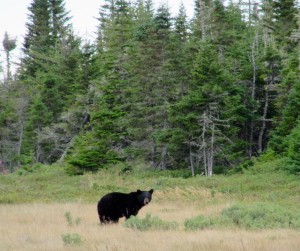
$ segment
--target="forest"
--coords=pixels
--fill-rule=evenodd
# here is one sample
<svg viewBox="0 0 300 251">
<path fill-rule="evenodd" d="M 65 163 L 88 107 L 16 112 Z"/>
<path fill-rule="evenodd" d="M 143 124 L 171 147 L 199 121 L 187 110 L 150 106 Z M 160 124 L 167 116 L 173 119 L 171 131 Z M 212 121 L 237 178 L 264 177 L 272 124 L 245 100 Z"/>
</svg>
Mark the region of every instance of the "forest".
<svg viewBox="0 0 300 251">
<path fill-rule="evenodd" d="M 172 15 L 166 3 L 154 8 L 153 0 L 104 0 L 99 6 L 97 39 L 91 42 L 75 35 L 71 18 L 63 0 L 32 0 L 28 10 L 26 33 L 22 46 L 23 55 L 16 71 L 12 71 L 11 53 L 16 47 L 16 40 L 11 38 L 8 30 L 3 39 L 2 44 L 6 58 L 0 70 L 4 76 L 0 84 L 0 172 L 14 172 L 21 168 L 46 164 L 63 163 L 68 174 L 74 175 L 95 172 L 116 165 L 122 165 L 125 172 L 130 170 L 135 163 L 143 163 L 154 170 L 187 170 L 193 176 L 232 172 L 251 166 L 256 159 L 282 159 L 286 170 L 294 174 L 300 174 L 300 89 L 299 72 L 300 20 L 298 3 L 294 0 L 273 0 L 249 1 L 195 0 L 194 17 L 188 17 L 183 3 L 176 15 Z"/>
</svg>

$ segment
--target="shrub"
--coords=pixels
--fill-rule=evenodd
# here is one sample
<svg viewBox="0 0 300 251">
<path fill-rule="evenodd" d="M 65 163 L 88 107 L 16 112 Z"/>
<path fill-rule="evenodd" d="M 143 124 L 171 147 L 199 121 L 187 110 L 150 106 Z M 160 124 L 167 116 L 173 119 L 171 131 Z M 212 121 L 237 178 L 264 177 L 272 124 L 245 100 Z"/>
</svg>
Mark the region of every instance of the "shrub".
<svg viewBox="0 0 300 251">
<path fill-rule="evenodd" d="M 296 159 L 292 159 L 287 157 L 283 159 L 285 159 L 285 165 L 283 169 L 292 174 L 299 175 L 300 175 L 300 160 Z"/>
<path fill-rule="evenodd" d="M 24 165 L 22 168 L 18 169 L 16 173 L 21 176 L 23 175 L 27 175 L 38 171 L 43 168 L 46 168 L 47 166 L 40 163 L 35 163 L 37 164 L 28 165 Z"/>
<path fill-rule="evenodd" d="M 81 223 L 81 218 L 76 218 L 74 223 L 74 221 L 71 213 L 69 211 L 65 213 L 65 217 L 67 222 L 69 226 L 73 226 L 75 222 L 76 227 L 77 226 Z"/>
<path fill-rule="evenodd" d="M 227 209 L 223 210 L 222 217 L 225 217 L 228 221 L 232 223 L 236 226 L 248 229 L 254 229 L 277 228 L 290 228 L 288 227 L 298 228 L 300 227 L 299 223 L 298 216 L 287 210 L 278 206 L 261 203 L 246 205 L 234 205 Z"/>
<path fill-rule="evenodd" d="M 148 213 L 144 219 L 140 219 L 134 216 L 130 217 L 125 223 L 125 227 L 131 228 L 143 231 L 152 230 L 173 230 L 178 228 L 178 223 L 176 222 L 172 222 L 164 221 L 160 219 L 157 217 L 153 217 L 149 214 Z"/>
<path fill-rule="evenodd" d="M 214 219 L 200 215 L 193 218 L 188 219 L 184 222 L 185 230 L 192 231 L 205 229 L 210 228 L 212 228 L 216 223 Z"/>
<path fill-rule="evenodd" d="M 82 238 L 79 234 L 75 233 L 67 233 L 62 235 L 62 239 L 65 245 L 72 245 L 74 246 L 79 245 L 83 243 L 83 239 Z"/>
</svg>

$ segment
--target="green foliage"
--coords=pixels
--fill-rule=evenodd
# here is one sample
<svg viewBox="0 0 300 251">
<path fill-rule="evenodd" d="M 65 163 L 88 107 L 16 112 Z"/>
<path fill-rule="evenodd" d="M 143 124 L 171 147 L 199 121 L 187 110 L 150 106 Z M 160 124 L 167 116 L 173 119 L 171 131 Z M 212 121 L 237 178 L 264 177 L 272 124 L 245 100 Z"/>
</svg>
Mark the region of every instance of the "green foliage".
<svg viewBox="0 0 300 251">
<path fill-rule="evenodd" d="M 77 233 L 67 233 L 62 235 L 62 239 L 64 243 L 64 245 L 69 246 L 78 246 L 82 244 L 83 244 L 84 241 L 81 236 Z"/>
<path fill-rule="evenodd" d="M 273 6 L 274 16 L 274 23 L 275 29 L 274 29 L 276 36 L 276 37 L 280 43 L 287 46 L 287 44 L 291 45 L 291 39 L 289 42 L 288 36 L 289 38 L 291 34 L 294 29 L 295 29 L 297 24 L 296 25 L 297 18 L 296 20 L 297 10 L 297 4 L 295 0 L 275 0 L 277 1 L 273 1 L 272 8 Z"/>
<path fill-rule="evenodd" d="M 200 215 L 193 218 L 189 219 L 188 219 L 184 222 L 185 230 L 190 231 L 200 230 L 205 229 L 209 229 L 213 228 L 216 224 L 216 222 L 213 218 L 209 217 L 205 217 L 205 216 Z"/>
<path fill-rule="evenodd" d="M 252 164 L 254 156 L 261 155 L 268 144 L 274 152 L 288 158 L 287 169 L 294 173 L 299 173 L 298 139 L 299 101 L 299 52 L 295 49 L 298 42 L 290 39 L 299 37 L 296 22 L 296 1 L 261 1 L 260 23 L 255 16 L 244 19 L 239 6 L 232 3 L 224 4 L 220 1 L 203 1 L 203 9 L 196 3 L 195 15 L 189 23 L 183 4 L 174 19 L 166 5 L 161 3 L 155 12 L 152 1 L 137 1 L 135 5 L 128 1 L 105 0 L 100 8 L 98 37 L 96 42 L 83 44 L 82 40 L 73 34 L 68 13 L 64 7 L 64 0 L 33 0 L 29 7 L 22 64 L 15 78 L 17 88 L 8 90 L 1 86 L 0 113 L 0 126 L 1 158 L 12 168 L 37 162 L 50 164 L 63 159 L 68 163 L 67 173 L 72 175 L 98 171 L 120 162 L 139 159 L 158 169 L 183 169 L 182 176 L 189 177 L 185 170 L 193 170 L 193 174 L 200 174 L 210 164 L 214 173 L 229 173 L 228 169 L 240 166 L 242 171 Z M 78 110 L 91 114 L 91 122 L 83 129 L 78 115 L 75 124 L 65 118 L 69 113 L 74 115 Z M 19 95 L 27 98 L 15 100 L 14 89 Z M 21 86 L 25 92 L 18 92 Z"/>
<path fill-rule="evenodd" d="M 227 208 L 223 210 L 220 216 L 210 217 L 212 216 L 204 216 L 200 215 L 190 219 L 187 219 L 184 224 L 186 230 L 191 231 L 206 229 L 217 228 L 230 228 L 234 227 L 253 230 L 262 229 L 294 228 L 299 229 L 300 227 L 300 223 L 299 219 L 300 211 L 298 210 L 293 211 L 283 207 L 274 204 L 262 203 L 240 204 L 236 204 Z"/>
<path fill-rule="evenodd" d="M 16 174 L 20 175 L 20 176 L 24 175 L 28 175 L 35 172 L 39 171 L 39 169 L 44 168 L 46 168 L 45 165 L 44 165 L 40 163 L 36 163 L 38 164 L 29 165 L 25 165 L 21 167 L 23 168 L 19 168 L 16 172 Z"/>
<path fill-rule="evenodd" d="M 294 54 L 291 54 L 289 59 L 283 64 L 283 68 L 281 71 L 282 78 L 282 82 L 280 86 L 280 91 L 284 93 L 277 98 L 277 105 L 279 112 L 279 116 L 275 119 L 276 126 L 271 135 L 269 143 L 269 147 L 274 150 L 278 154 L 286 154 L 290 138 L 290 134 L 292 133 L 293 129 L 298 130 L 296 129 L 299 119 L 300 101 L 299 69 L 298 71 L 299 61 Z"/>
<path fill-rule="evenodd" d="M 179 225 L 178 224 L 177 222 L 172 222 L 164 221 L 155 216 L 153 217 L 149 214 L 147 214 L 144 219 L 139 219 L 138 217 L 132 216 L 124 223 L 124 226 L 129 228 L 136 229 L 141 231 L 158 230 L 173 230 L 177 229 Z"/>
<path fill-rule="evenodd" d="M 297 159 L 286 158 L 285 166 L 284 166 L 283 170 L 285 170 L 292 174 L 296 174 L 299 175 L 300 173 L 300 161 Z"/>
<path fill-rule="evenodd" d="M 104 136 L 100 139 L 96 139 L 92 133 L 87 133 L 76 139 L 74 145 L 73 149 L 70 150 L 70 154 L 66 159 L 70 165 L 67 168 L 67 172 L 70 174 L 81 174 L 86 171 L 90 171 L 95 172 L 101 168 L 104 168 L 111 164 L 115 164 L 119 161 L 119 157 L 117 153 L 109 147 L 109 142 L 105 136 L 106 131 L 102 130 L 100 134 Z M 109 133 L 109 131 L 106 132 Z"/>
<path fill-rule="evenodd" d="M 81 218 L 79 218 L 79 217 L 74 220 L 73 219 L 71 212 L 67 211 L 64 215 L 68 224 L 68 226 L 72 227 L 72 226 L 76 225 L 74 226 L 78 226 L 81 222 Z"/>
<path fill-rule="evenodd" d="M 299 153 L 300 145 L 300 120 L 298 120 L 296 125 L 289 135 L 286 140 L 287 144 L 287 156 L 296 161 L 300 162 L 300 151 Z"/>
<path fill-rule="evenodd" d="M 106 194 L 113 191 L 123 192 L 127 193 L 139 189 L 154 188 L 153 203 L 161 205 L 172 203 L 190 204 L 198 208 L 208 208 L 217 206 L 221 208 L 233 201 L 251 205 L 255 202 L 261 202 L 270 205 L 276 205 L 292 213 L 297 211 L 299 207 L 298 197 L 300 190 L 299 177 L 279 170 L 285 167 L 284 161 L 276 160 L 268 163 L 255 163 L 253 172 L 246 170 L 243 174 L 215 175 L 209 178 L 201 176 L 182 178 L 182 174 L 179 170 L 155 171 L 147 165 L 140 163 L 130 163 L 132 169 L 129 175 L 120 175 L 120 171 L 124 168 L 123 164 L 113 165 L 106 169 L 101 169 L 96 173 L 88 173 L 78 176 L 70 176 L 65 173 L 65 167 L 56 165 L 42 166 L 31 172 L 24 172 L 22 176 L 17 173 L 6 175 L 0 175 L 0 204 L 45 203 L 67 203 L 72 202 L 89 203 L 93 204 Z M 224 219 L 209 217 L 216 224 L 211 227 L 233 226 L 232 220 L 226 225 Z M 76 227 L 76 217 L 72 213 L 72 225 Z"/>
<path fill-rule="evenodd" d="M 300 228 L 299 215 L 299 211 L 294 212 L 285 208 L 273 204 L 259 203 L 251 203 L 253 204 L 246 205 L 240 204 L 234 205 L 222 211 L 222 216 L 235 226 L 242 228 L 251 229 L 257 229 L 280 228 Z"/>
</svg>

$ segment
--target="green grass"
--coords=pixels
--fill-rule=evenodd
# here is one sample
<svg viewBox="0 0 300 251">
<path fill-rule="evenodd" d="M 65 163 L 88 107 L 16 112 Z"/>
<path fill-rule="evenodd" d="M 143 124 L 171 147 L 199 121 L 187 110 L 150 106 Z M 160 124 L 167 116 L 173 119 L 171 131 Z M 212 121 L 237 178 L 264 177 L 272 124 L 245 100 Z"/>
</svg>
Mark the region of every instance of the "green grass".
<svg viewBox="0 0 300 251">
<path fill-rule="evenodd" d="M 96 204 L 103 195 L 112 191 L 129 192 L 139 189 L 146 190 L 154 188 L 153 199 L 158 203 L 174 203 L 201 208 L 206 208 L 210 207 L 224 209 L 213 215 L 201 215 L 185 220 L 184 224 L 186 230 L 190 231 L 207 228 L 237 228 L 253 229 L 276 228 L 300 228 L 300 177 L 282 171 L 282 160 L 273 160 L 268 162 L 257 162 L 251 167 L 241 173 L 226 175 L 215 175 L 211 177 L 198 176 L 194 177 L 187 177 L 187 171 L 154 171 L 138 165 L 130 168 L 130 172 L 122 172 L 123 166 L 115 166 L 105 170 L 101 170 L 97 173 L 89 173 L 79 176 L 71 176 L 67 175 L 63 166 L 56 165 L 48 166 L 36 166 L 32 168 L 21 169 L 12 174 L 0 176 L 0 203 L 52 203 L 77 202 L 92 203 Z M 155 216 L 148 216 L 144 219 L 135 217 L 126 222 L 128 227 L 144 230 L 176 228 L 176 219 L 170 222 L 161 220 Z M 67 234 L 64 238 L 65 243 L 75 243 L 79 237 Z M 65 218 L 72 224 L 77 223 L 70 214 L 66 213 Z M 180 176 L 184 173 L 184 177 Z"/>
<path fill-rule="evenodd" d="M 77 233 L 66 233 L 68 234 L 63 234 L 62 237 L 63 243 L 68 246 L 77 246 L 83 244 L 84 241 L 83 240 L 81 236 Z"/>
<path fill-rule="evenodd" d="M 293 228 L 300 229 L 300 221 L 299 219 L 300 215 L 300 211 L 296 209 L 290 209 L 280 206 L 272 204 L 259 202 L 261 203 L 241 204 L 237 204 L 230 207 L 222 211 L 221 217 L 222 217 L 235 226 L 247 229 L 268 229 L 289 228 Z"/>
<path fill-rule="evenodd" d="M 192 231 L 206 229 L 210 229 L 215 227 L 216 225 L 217 227 L 217 223 L 215 219 L 211 217 L 208 217 L 201 215 L 194 217 L 186 220 L 184 223 L 185 229 L 188 231 Z"/>
<path fill-rule="evenodd" d="M 241 203 L 235 204 L 223 210 L 220 215 L 213 217 L 209 217 L 201 215 L 191 218 L 186 220 L 184 224 L 187 231 L 192 231 L 204 229 L 221 228 L 239 228 L 251 230 L 268 229 L 286 229 L 290 228 L 295 229 L 300 229 L 300 209 L 290 209 L 280 206 L 273 204 L 260 202 L 258 203 L 253 203 Z"/>
<path fill-rule="evenodd" d="M 215 175 L 211 177 L 199 176 L 187 178 L 178 177 L 177 171 L 152 171 L 144 167 L 138 166 L 132 169 L 129 174 L 123 175 L 121 171 L 122 167 L 113 167 L 108 170 L 102 170 L 95 174 L 89 173 L 79 176 L 68 176 L 63 167 L 58 165 L 46 166 L 40 166 L 30 171 L 24 170 L 20 170 L 13 174 L 0 176 L 0 203 L 19 203 L 42 202 L 68 202 L 79 201 L 96 203 L 103 194 L 113 191 L 131 192 L 138 189 L 147 190 L 151 188 L 157 191 L 168 191 L 168 199 L 178 200 L 177 195 L 172 197 L 172 191 L 175 187 L 188 191 L 181 194 L 179 199 L 185 201 L 195 201 L 195 194 L 188 192 L 189 189 L 209 189 L 213 199 L 218 194 L 222 194 L 224 198 L 229 201 L 256 202 L 267 202 L 291 208 L 296 208 L 300 206 L 300 177 L 286 173 L 277 169 L 282 163 L 276 160 L 268 163 L 257 163 L 242 174 L 222 175 Z"/>
<path fill-rule="evenodd" d="M 155 230 L 176 230 L 179 226 L 180 225 L 176 222 L 165 221 L 155 216 L 153 217 L 149 214 L 147 214 L 145 218 L 138 218 L 140 217 L 131 216 L 124 224 L 124 226 L 130 228 L 142 231 Z"/>
</svg>

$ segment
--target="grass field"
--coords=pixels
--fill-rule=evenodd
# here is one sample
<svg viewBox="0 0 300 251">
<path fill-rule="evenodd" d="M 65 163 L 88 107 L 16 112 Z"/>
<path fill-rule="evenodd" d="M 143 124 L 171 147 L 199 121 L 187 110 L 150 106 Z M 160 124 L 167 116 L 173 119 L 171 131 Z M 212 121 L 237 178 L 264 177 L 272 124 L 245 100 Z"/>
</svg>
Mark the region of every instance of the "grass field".
<svg viewBox="0 0 300 251">
<path fill-rule="evenodd" d="M 68 176 L 60 166 L 44 167 L 32 170 L 22 170 L 11 175 L 0 176 L 0 250 L 88 250 L 137 251 L 170 250 L 221 251 L 250 250 L 257 251 L 264 250 L 277 251 L 300 250 L 300 186 L 299 177 L 273 170 L 278 163 L 274 162 L 265 166 L 259 165 L 244 174 L 236 174 L 227 176 L 217 175 L 210 178 L 200 176 L 186 179 L 177 176 L 176 172 L 144 172 L 139 171 L 124 175 L 117 168 L 95 174 L 88 174 L 81 176 Z M 148 214 L 167 222 L 175 222 L 179 227 L 169 230 L 148 230 L 144 231 L 126 227 L 123 218 L 118 225 L 100 226 L 96 208 L 99 198 L 108 192 L 115 191 L 129 192 L 138 189 L 147 190 L 154 187 L 153 201 L 139 212 L 138 219 L 146 219 Z M 191 231 L 185 228 L 185 221 L 200 216 L 213 218 L 215 224 Z M 229 225 L 223 216 L 224 212 L 231 214 L 233 220 Z M 266 219 L 274 224 L 268 225 Z"/>
<path fill-rule="evenodd" d="M 143 217 L 148 213 L 158 216 L 163 219 L 176 219 L 180 224 L 179 229 L 167 231 L 140 231 L 124 227 L 122 220 L 118 225 L 101 226 L 98 221 L 95 205 L 82 203 L 62 203 L 40 204 L 0 205 L 0 233 L 1 239 L 0 246 L 0 250 L 28 250 L 32 251 L 49 250 L 94 250 L 129 251 L 133 250 L 137 251 L 142 250 L 148 251 L 159 250 L 166 251 L 199 250 L 221 250 L 225 251 L 242 250 L 256 250 L 254 251 L 264 250 L 277 251 L 300 250 L 300 244 L 299 231 L 282 229 L 276 230 L 271 230 L 249 231 L 239 229 L 207 230 L 188 232 L 183 229 L 182 223 L 185 219 L 197 214 L 210 212 L 209 208 L 195 208 L 190 205 L 185 207 L 177 203 L 166 203 L 162 205 L 159 203 L 154 202 L 142 209 L 139 216 Z M 78 235 L 82 243 L 75 244 L 63 242 L 63 236 L 68 235 Z M 66 211 L 70 213 L 74 219 L 79 218 L 81 222 L 70 227 L 65 216 Z M 218 211 L 214 206 L 211 211 Z"/>
</svg>

